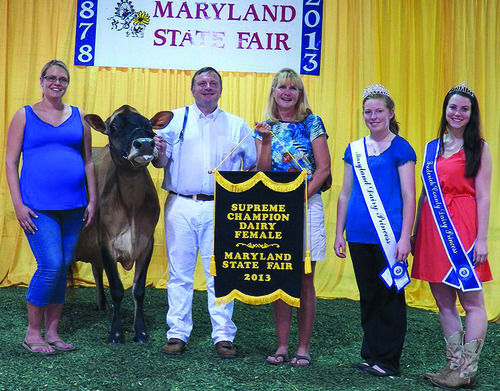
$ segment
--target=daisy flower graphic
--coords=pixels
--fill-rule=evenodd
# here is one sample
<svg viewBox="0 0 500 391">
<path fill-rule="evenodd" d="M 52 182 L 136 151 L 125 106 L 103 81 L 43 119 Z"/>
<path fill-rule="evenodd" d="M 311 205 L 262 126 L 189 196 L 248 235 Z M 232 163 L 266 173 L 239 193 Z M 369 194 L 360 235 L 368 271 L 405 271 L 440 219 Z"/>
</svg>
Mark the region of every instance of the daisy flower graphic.
<svg viewBox="0 0 500 391">
<path fill-rule="evenodd" d="M 139 11 L 135 17 L 134 16 L 133 23 L 136 25 L 148 25 L 150 21 L 150 17 L 147 13 L 143 11 Z"/>
</svg>

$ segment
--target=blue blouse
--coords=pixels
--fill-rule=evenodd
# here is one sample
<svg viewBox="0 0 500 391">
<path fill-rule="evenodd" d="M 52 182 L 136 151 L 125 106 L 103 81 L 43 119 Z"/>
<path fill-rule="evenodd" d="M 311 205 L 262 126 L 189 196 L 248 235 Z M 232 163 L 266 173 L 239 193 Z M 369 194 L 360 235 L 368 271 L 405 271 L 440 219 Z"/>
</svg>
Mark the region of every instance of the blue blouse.
<svg viewBox="0 0 500 391">
<path fill-rule="evenodd" d="M 378 192 L 380 196 L 396 238 L 398 241 L 401 235 L 403 204 L 398 168 L 409 161 L 416 162 L 416 153 L 406 140 L 396 135 L 388 149 L 376 156 L 368 156 L 365 138 L 364 144 L 368 165 Z M 348 204 L 346 220 L 346 238 L 348 242 L 378 244 L 379 240 L 361 191 L 359 183 L 353 168 L 353 185 Z M 343 160 L 353 167 L 350 144 L 345 151 Z"/>
</svg>

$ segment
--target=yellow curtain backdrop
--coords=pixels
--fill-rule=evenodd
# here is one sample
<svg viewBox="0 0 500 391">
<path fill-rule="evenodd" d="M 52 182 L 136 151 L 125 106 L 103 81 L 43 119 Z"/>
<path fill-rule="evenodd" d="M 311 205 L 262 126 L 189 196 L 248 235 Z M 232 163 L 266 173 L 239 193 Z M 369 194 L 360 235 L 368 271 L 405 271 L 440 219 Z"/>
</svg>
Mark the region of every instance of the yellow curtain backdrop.
<svg viewBox="0 0 500 391">
<path fill-rule="evenodd" d="M 489 234 L 490 263 L 496 280 L 486 284 L 484 289 L 489 320 L 498 318 L 500 310 L 500 210 L 497 195 L 500 189 L 498 160 L 500 149 L 499 137 L 500 119 L 498 88 L 500 84 L 500 2 L 492 0 L 324 0 L 321 75 L 304 77 L 307 94 L 315 113 L 322 117 L 328 131 L 333 173 L 333 187 L 324 196 L 328 241 L 327 260 L 318 265 L 315 279 L 318 296 L 324 298 L 359 298 L 350 260 L 337 259 L 332 251 L 335 229 L 336 201 L 342 183 L 343 167 L 342 157 L 347 143 L 368 133 L 362 121 L 360 95 L 363 87 L 372 82 L 385 84 L 396 103 L 396 114 L 402 129 L 401 134 L 414 146 L 421 164 L 425 142 L 436 136 L 443 97 L 449 88 L 465 80 L 476 93 L 480 102 L 484 136 L 489 143 L 493 157 L 492 201 Z M 127 102 L 149 117 L 161 110 L 182 106 L 193 102 L 189 89 L 191 71 L 170 70 L 167 62 L 163 70 L 73 66 L 76 0 L 0 0 L 0 17 L 3 22 L 0 28 L 0 97 L 1 151 L 4 158 L 8 124 L 15 111 L 25 104 L 34 103 L 40 99 L 39 74 L 41 68 L 49 59 L 58 58 L 68 63 L 72 79 L 64 101 L 106 118 L 113 110 Z M 27 285 L 36 265 L 12 208 L 4 170 L 0 174 L 0 286 Z M 272 78 L 270 74 L 222 72 L 223 84 L 221 107 L 246 119 L 250 125 L 261 118 Z M 161 219 L 155 234 L 155 247 L 147 281 L 149 285 L 165 288 L 168 276 L 166 262 L 163 224 Z M 416 307 L 435 309 L 435 305 L 426 283 L 413 281 L 406 290 L 408 303 Z M 89 284 L 93 281 L 89 265 L 80 264 L 77 278 L 81 283 Z M 160 170 L 150 168 L 163 205 L 165 193 L 160 187 L 162 176 Z M 103 146 L 107 142 L 103 136 L 94 131 L 93 146 Z M 196 287 L 203 290 L 203 276 L 199 269 L 196 274 Z M 132 273 L 123 273 L 126 287 L 131 285 Z M 210 58 L 199 60 L 199 67 L 210 65 Z M 420 180 L 417 172 L 417 187 L 420 191 Z"/>
</svg>

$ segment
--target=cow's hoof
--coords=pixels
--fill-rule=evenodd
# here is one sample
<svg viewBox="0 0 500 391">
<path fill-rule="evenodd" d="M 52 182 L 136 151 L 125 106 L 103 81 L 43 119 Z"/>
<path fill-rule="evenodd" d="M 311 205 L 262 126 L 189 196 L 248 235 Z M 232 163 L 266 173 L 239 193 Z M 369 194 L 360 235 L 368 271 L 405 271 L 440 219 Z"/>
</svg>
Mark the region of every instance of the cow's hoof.
<svg viewBox="0 0 500 391">
<path fill-rule="evenodd" d="M 133 340 L 138 343 L 141 344 L 147 344 L 149 341 L 148 334 L 147 336 L 146 332 L 141 332 L 143 333 L 136 334 Z"/>
<path fill-rule="evenodd" d="M 113 334 L 110 334 L 108 339 L 108 343 L 115 344 L 123 344 L 125 343 L 125 339 L 123 334 L 119 332 L 117 332 Z"/>
</svg>

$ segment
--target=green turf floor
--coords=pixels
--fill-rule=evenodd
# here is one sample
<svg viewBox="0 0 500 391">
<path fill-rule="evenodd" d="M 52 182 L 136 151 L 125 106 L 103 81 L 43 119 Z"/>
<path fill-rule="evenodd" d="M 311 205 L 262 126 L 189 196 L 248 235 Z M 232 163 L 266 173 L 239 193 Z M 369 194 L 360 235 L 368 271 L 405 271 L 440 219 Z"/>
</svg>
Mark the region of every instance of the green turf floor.
<svg viewBox="0 0 500 391">
<path fill-rule="evenodd" d="M 251 306 L 236 302 L 234 319 L 239 329 L 236 341 L 240 357 L 233 360 L 224 360 L 217 357 L 210 336 L 210 323 L 206 308 L 206 292 L 196 292 L 193 307 L 194 329 L 186 351 L 181 357 L 166 356 L 160 352 L 165 340 L 166 291 L 147 288 L 146 296 L 146 320 L 150 336 L 150 344 L 140 345 L 133 342 L 133 304 L 130 290 L 126 292 L 123 307 L 127 343 L 120 345 L 111 345 L 105 342 L 112 312 L 98 312 L 94 310 L 95 289 L 79 288 L 68 294 L 60 330 L 61 336 L 76 345 L 79 350 L 47 356 L 33 355 L 21 347 L 26 325 L 25 288 L 1 288 L 0 293 L 0 390 L 172 390 L 185 391 L 222 390 L 309 391 L 332 390 L 430 390 L 434 389 L 420 376 L 424 371 L 440 369 L 444 362 L 444 344 L 440 332 L 437 313 L 408 308 L 408 332 L 401 362 L 402 377 L 393 378 L 377 378 L 350 368 L 350 364 L 359 361 L 361 334 L 359 322 L 359 303 L 347 300 L 318 300 L 316 323 L 311 344 L 312 365 L 305 368 L 293 368 L 288 365 L 274 366 L 265 363 L 265 356 L 274 351 L 275 335 L 269 306 Z M 500 325 L 490 324 L 480 364 L 478 390 L 500 390 L 498 371 L 499 366 Z M 296 347 L 297 335 L 295 321 L 292 327 L 290 354 Z"/>
</svg>

